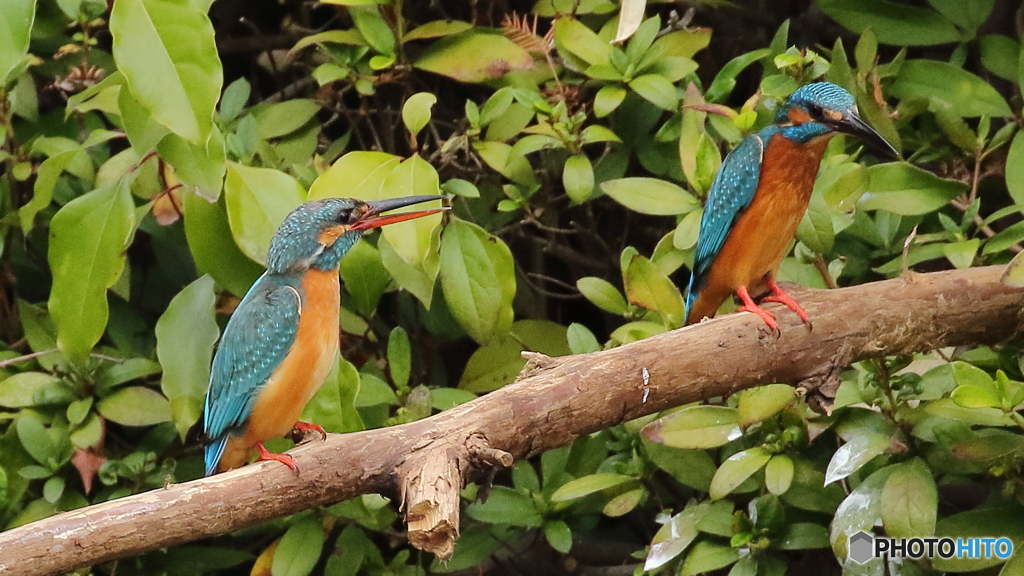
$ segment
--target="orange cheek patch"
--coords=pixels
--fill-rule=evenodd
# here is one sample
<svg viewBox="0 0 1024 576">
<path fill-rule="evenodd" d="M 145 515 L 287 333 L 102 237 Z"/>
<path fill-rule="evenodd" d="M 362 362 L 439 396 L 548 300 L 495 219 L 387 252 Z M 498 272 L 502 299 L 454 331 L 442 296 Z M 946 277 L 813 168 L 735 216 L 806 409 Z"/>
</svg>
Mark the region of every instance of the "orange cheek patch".
<svg viewBox="0 0 1024 576">
<path fill-rule="evenodd" d="M 328 228 L 321 232 L 318 238 L 319 243 L 329 247 L 333 245 L 338 238 L 346 233 L 349 229 L 349 227 L 345 225 L 340 225 Z"/>
<path fill-rule="evenodd" d="M 791 108 L 788 113 L 788 118 L 791 123 L 796 124 L 802 124 L 811 121 L 812 119 L 806 112 L 801 109 L 797 108 Z"/>
</svg>

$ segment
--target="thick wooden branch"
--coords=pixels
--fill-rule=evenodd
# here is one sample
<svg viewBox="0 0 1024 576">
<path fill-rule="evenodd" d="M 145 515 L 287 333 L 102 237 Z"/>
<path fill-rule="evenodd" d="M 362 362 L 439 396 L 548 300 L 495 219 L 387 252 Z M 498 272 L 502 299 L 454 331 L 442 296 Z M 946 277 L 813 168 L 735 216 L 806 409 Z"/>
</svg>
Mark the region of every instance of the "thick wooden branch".
<svg viewBox="0 0 1024 576">
<path fill-rule="evenodd" d="M 811 332 L 786 310 L 777 310 L 783 336 L 775 339 L 752 314 L 735 314 L 603 352 L 559 358 L 532 355 L 517 383 L 430 418 L 396 427 L 331 437 L 298 447 L 292 453 L 302 472 L 297 476 L 277 463 L 260 463 L 223 474 L 72 511 L 0 533 L 0 574 L 37 575 L 63 573 L 72 569 L 232 531 L 309 508 L 375 492 L 398 497 L 409 524 L 412 544 L 441 555 L 449 553 L 458 533 L 459 489 L 467 476 L 567 444 L 576 437 L 667 408 L 771 382 L 800 384 L 814 393 L 836 382 L 838 372 L 856 360 L 963 344 L 1000 342 L 1019 333 L 1024 325 L 1024 291 L 999 284 L 1002 266 L 915 275 L 833 291 L 802 290 L 795 293 L 815 322 Z"/>
</svg>

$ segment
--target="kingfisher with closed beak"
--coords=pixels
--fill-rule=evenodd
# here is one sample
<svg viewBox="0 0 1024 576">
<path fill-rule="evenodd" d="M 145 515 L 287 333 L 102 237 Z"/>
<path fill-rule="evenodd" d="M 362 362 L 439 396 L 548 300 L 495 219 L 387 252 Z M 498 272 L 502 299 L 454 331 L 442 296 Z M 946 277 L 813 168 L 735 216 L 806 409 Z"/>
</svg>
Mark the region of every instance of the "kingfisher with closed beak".
<svg viewBox="0 0 1024 576">
<path fill-rule="evenodd" d="M 297 421 L 303 409 L 327 377 L 339 348 L 340 260 L 367 230 L 432 214 L 447 208 L 439 208 L 381 216 L 386 211 L 424 202 L 441 200 L 443 196 L 425 195 L 375 201 L 335 198 L 307 202 L 289 214 L 276 232 L 268 250 L 267 270 L 251 287 L 230 318 L 213 361 L 204 411 L 205 461 L 207 475 L 244 465 L 255 448 L 261 460 L 278 460 L 297 472 L 295 461 L 286 454 L 270 453 L 263 442 L 286 435 L 293 427 L 326 435 L 322 427 Z"/>
<path fill-rule="evenodd" d="M 876 131 L 861 119 L 853 96 L 835 84 L 819 81 L 797 89 L 779 109 L 772 124 L 745 139 L 726 157 L 710 190 L 700 225 L 694 264 L 686 298 L 685 318 L 688 325 L 713 316 L 726 299 L 735 294 L 743 304 L 737 310 L 757 314 L 776 335 L 779 328 L 774 315 L 757 304 L 753 297 L 767 294 L 761 302 L 779 302 L 792 310 L 810 327 L 810 319 L 801 306 L 777 284 L 776 275 L 796 230 L 808 206 L 823 153 L 829 140 L 839 132 L 860 137 L 869 145 L 892 157 L 898 157 L 897 151 Z"/>
</svg>

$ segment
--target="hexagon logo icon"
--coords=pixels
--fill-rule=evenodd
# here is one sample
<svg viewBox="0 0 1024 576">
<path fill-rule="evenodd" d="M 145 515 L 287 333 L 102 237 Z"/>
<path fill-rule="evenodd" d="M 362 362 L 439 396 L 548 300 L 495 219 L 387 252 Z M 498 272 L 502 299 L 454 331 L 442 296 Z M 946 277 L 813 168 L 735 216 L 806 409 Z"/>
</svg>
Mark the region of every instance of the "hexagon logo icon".
<svg viewBox="0 0 1024 576">
<path fill-rule="evenodd" d="M 862 565 L 873 557 L 873 537 L 869 534 L 863 531 L 859 531 L 848 539 L 848 558 Z"/>
</svg>

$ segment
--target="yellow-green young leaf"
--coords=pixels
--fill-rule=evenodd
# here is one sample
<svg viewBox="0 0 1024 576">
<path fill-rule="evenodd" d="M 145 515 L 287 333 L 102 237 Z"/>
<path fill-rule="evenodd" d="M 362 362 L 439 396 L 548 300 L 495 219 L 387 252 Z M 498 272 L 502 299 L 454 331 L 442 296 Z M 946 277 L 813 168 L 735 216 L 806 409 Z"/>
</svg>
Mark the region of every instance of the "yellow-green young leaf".
<svg viewBox="0 0 1024 576">
<path fill-rule="evenodd" d="M 934 534 L 937 514 L 937 489 L 929 467 L 922 459 L 916 458 L 910 462 L 900 463 L 886 481 L 881 496 L 882 503 L 881 512 L 882 520 L 887 534 L 896 538 L 904 538 L 930 536 Z"/>
<path fill-rule="evenodd" d="M 643 177 L 632 177 L 605 181 L 600 186 L 603 191 L 621 204 L 632 210 L 646 214 L 655 215 L 678 215 L 687 213 L 700 207 L 699 203 L 690 193 L 673 183 L 658 179 Z"/>
<path fill-rule="evenodd" d="M 371 316 L 376 308 L 380 298 L 385 291 L 391 279 L 383 264 L 379 250 L 363 240 L 359 240 L 343 257 L 340 263 L 340 273 L 346 290 L 351 297 L 349 301 L 360 314 L 366 317 Z"/>
<path fill-rule="evenodd" d="M 366 151 L 354 151 L 342 156 L 325 172 L 318 177 L 310 187 L 308 199 L 315 200 L 331 197 L 350 197 L 365 200 L 375 200 L 385 198 L 381 190 L 384 180 L 401 161 L 400 157 L 380 152 Z"/>
<path fill-rule="evenodd" d="M 445 229 L 441 243 L 441 284 L 446 301 L 453 316 L 472 338 L 483 345 L 493 338 L 504 334 L 510 329 L 513 317 L 512 300 L 516 291 L 514 264 L 511 252 L 502 240 L 490 234 L 475 224 L 454 218 Z"/>
<path fill-rule="evenodd" d="M 125 252 L 134 229 L 134 205 L 130 191 L 130 180 L 126 178 L 83 195 L 66 204 L 52 219 L 50 228 L 49 263 L 54 276 L 49 303 L 49 311 L 57 327 L 57 346 L 73 361 L 83 366 L 92 348 L 99 340 L 106 328 L 108 317 L 107 289 L 115 284 L 122 272 L 125 261 Z"/>
<path fill-rule="evenodd" d="M 581 22 L 569 16 L 561 16 L 554 22 L 555 31 L 554 35 L 555 43 L 559 50 L 565 50 L 591 65 L 608 65 L 611 52 L 611 46 Z"/>
<path fill-rule="evenodd" d="M 657 106 L 665 110 L 674 111 L 678 106 L 679 102 L 675 86 L 667 79 L 660 75 L 654 74 L 646 74 L 633 79 L 629 84 L 630 88 L 642 97 Z"/>
<path fill-rule="evenodd" d="M 678 327 L 682 325 L 684 307 L 682 295 L 673 282 L 647 258 L 637 254 L 633 256 L 624 274 L 624 286 L 627 297 L 631 303 L 647 309 L 661 312 L 664 316 L 668 325 L 672 327 Z"/>
<path fill-rule="evenodd" d="M 561 520 L 552 520 L 544 523 L 544 534 L 547 541 L 554 549 L 563 554 L 567 554 L 571 550 L 572 544 L 572 535 L 571 530 L 567 524 Z"/>
<path fill-rule="evenodd" d="M 480 198 L 480 193 L 477 187 L 472 183 L 463 179 L 453 178 L 445 182 L 441 187 L 443 193 L 470 198 Z"/>
<path fill-rule="evenodd" d="M 438 20 L 423 24 L 406 33 L 402 39 L 402 43 L 414 40 L 425 39 L 442 37 L 460 33 L 472 28 L 471 24 L 467 22 L 451 20 Z"/>
<path fill-rule="evenodd" d="M 1009 286 L 1016 287 L 1020 287 L 1024 286 L 1024 255 L 1024 251 L 1016 255 L 1007 265 L 1005 270 L 1001 277 L 1001 282 Z"/>
<path fill-rule="evenodd" d="M 744 429 L 755 423 L 760 422 L 776 414 L 794 401 L 795 394 L 793 387 L 785 384 L 772 384 L 744 390 L 739 395 L 738 412 L 740 426 Z"/>
<path fill-rule="evenodd" d="M 605 117 L 615 111 L 625 98 L 627 94 L 626 89 L 619 85 L 609 84 L 601 88 L 596 95 L 593 103 L 595 115 L 599 118 Z"/>
<path fill-rule="evenodd" d="M 421 92 L 412 95 L 403 105 L 402 114 L 403 122 L 410 133 L 416 134 L 422 130 L 427 124 L 431 117 L 431 108 L 436 103 L 437 99 L 434 94 L 427 92 Z"/>
<path fill-rule="evenodd" d="M 699 228 L 703 213 L 703 210 L 696 210 L 685 215 L 677 226 L 673 234 L 672 243 L 675 249 L 681 251 L 685 251 L 693 248 L 696 244 L 699 233 Z"/>
<path fill-rule="evenodd" d="M 521 356 L 523 348 L 519 341 L 511 335 L 500 335 L 475 351 L 467 363 L 459 382 L 459 388 L 465 390 L 477 393 L 482 393 L 496 390 L 513 381 L 525 364 L 525 360 Z"/>
<path fill-rule="evenodd" d="M 646 438 L 672 447 L 702 449 L 718 447 L 738 438 L 742 435 L 738 422 L 738 411 L 732 408 L 716 406 L 693 406 L 676 411 L 645 426 L 641 432 Z"/>
<path fill-rule="evenodd" d="M 200 194 L 208 199 L 215 200 L 219 197 L 223 187 L 226 168 L 225 145 L 223 136 L 219 128 L 214 126 L 207 141 L 203 143 L 193 143 L 173 133 L 163 137 L 157 145 L 157 150 L 161 158 L 174 168 L 174 174 L 183 182 L 196 187 Z"/>
<path fill-rule="evenodd" d="M 297 130 L 307 123 L 320 110 L 320 106 L 311 100 L 296 98 L 268 105 L 264 105 L 253 109 L 253 115 L 256 121 L 257 133 L 260 138 L 266 139 L 275 138 L 289 134 Z"/>
<path fill-rule="evenodd" d="M 225 184 L 225 200 L 229 224 L 236 244 L 248 258 L 265 265 L 267 252 L 274 233 L 289 213 L 304 202 L 305 193 L 298 181 L 289 175 L 276 169 L 251 167 L 232 162 L 228 166 Z"/>
<path fill-rule="evenodd" d="M 707 512 L 710 506 L 710 502 L 704 502 L 700 504 L 690 504 L 681 512 L 675 515 L 657 531 L 653 539 L 644 566 L 644 571 L 652 571 L 666 564 L 684 551 L 698 534 L 697 523 Z"/>
<path fill-rule="evenodd" d="M 593 352 L 601 350 L 601 346 L 592 332 L 586 326 L 576 323 L 572 323 L 568 328 L 567 333 L 567 337 L 570 348 L 573 354 L 581 354 Z"/>
<path fill-rule="evenodd" d="M 794 465 L 792 459 L 788 456 L 780 454 L 772 457 L 766 466 L 765 471 L 765 481 L 766 487 L 770 493 L 780 495 L 788 491 L 793 479 L 794 473 Z"/>
<path fill-rule="evenodd" d="M 147 426 L 169 421 L 172 419 L 170 402 L 164 396 L 149 388 L 142 386 L 130 386 L 119 389 L 111 395 L 99 401 L 97 408 L 98 412 L 105 418 L 116 423 L 127 426 Z"/>
<path fill-rule="evenodd" d="M 3 33 L 4 42 L 0 42 L 0 87 L 4 86 L 11 78 L 9 74 L 22 66 L 28 51 L 32 27 L 35 15 L 36 2 L 32 0 L 7 0 L 0 11 L 0 29 Z"/>
<path fill-rule="evenodd" d="M 393 168 L 383 182 L 378 195 L 373 197 L 353 196 L 363 200 L 373 200 L 418 195 L 435 195 L 440 193 L 439 178 L 435 169 L 418 155 L 414 155 Z M 422 265 L 431 253 L 432 236 L 442 219 L 441 213 L 428 216 L 400 223 L 384 226 L 382 234 L 406 263 L 413 265 Z M 437 200 L 416 205 L 416 210 L 422 210 L 440 207 L 441 203 Z"/>
<path fill-rule="evenodd" d="M 610 473 L 595 473 L 572 480 L 561 486 L 551 495 L 551 502 L 560 502 L 578 499 L 591 494 L 635 480 L 634 477 L 622 474 Z"/>
<path fill-rule="evenodd" d="M 832 251 L 835 234 L 833 226 L 831 211 L 822 194 L 812 194 L 808 208 L 804 214 L 797 230 L 797 237 L 809 248 L 817 254 L 826 254 Z"/>
<path fill-rule="evenodd" d="M 359 372 L 351 363 L 336 355 L 333 366 L 324 383 L 303 410 L 300 420 L 321 425 L 326 431 L 334 433 L 346 433 L 364 430 L 365 426 L 359 413 L 355 407 L 356 398 L 360 391 L 363 380 Z"/>
<path fill-rule="evenodd" d="M 30 412 L 24 412 L 18 418 L 15 425 L 18 438 L 26 452 L 40 464 L 55 469 L 59 463 L 60 451 L 53 438 L 38 416 Z"/>
<path fill-rule="evenodd" d="M 727 544 L 721 544 L 708 540 L 702 540 L 695 545 L 687 555 L 679 573 L 680 576 L 694 576 L 698 574 L 702 574 L 728 566 L 739 560 L 739 552 Z"/>
<path fill-rule="evenodd" d="M 932 173 L 904 162 L 875 165 L 867 169 L 869 180 L 868 192 L 863 195 L 857 203 L 857 207 L 862 210 L 872 210 L 881 209 L 903 216 L 911 216 L 925 214 L 946 205 L 948 201 L 962 194 L 967 188 L 967 184 L 941 178 Z"/>
<path fill-rule="evenodd" d="M 462 82 L 473 83 L 484 82 L 502 77 L 506 72 L 514 70 L 528 70 L 535 67 L 532 56 L 525 50 L 501 34 L 490 33 L 480 29 L 474 29 L 461 33 L 446 37 L 431 44 L 414 64 L 417 68 L 446 76 Z"/>
<path fill-rule="evenodd" d="M 46 387 L 59 382 L 58 378 L 43 372 L 21 372 L 10 376 L 0 381 L 0 406 L 7 408 L 21 408 L 35 406 L 35 394 Z"/>
<path fill-rule="evenodd" d="M 198 272 L 211 275 L 218 284 L 239 297 L 244 296 L 249 288 L 262 272 L 261 267 L 245 256 L 233 239 L 227 216 L 223 208 L 216 202 L 211 202 L 193 191 L 186 191 L 183 196 L 185 235 Z"/>
<path fill-rule="evenodd" d="M 584 202 L 590 197 L 594 190 L 594 173 L 592 165 L 588 157 L 583 153 L 569 157 L 566 161 L 563 171 L 563 184 L 566 192 L 573 202 L 577 204 Z"/>
<path fill-rule="evenodd" d="M 525 186 L 532 186 L 536 184 L 536 175 L 531 165 L 524 155 L 505 142 L 485 141 L 478 141 L 473 144 L 474 148 L 487 165 L 500 174 L 512 181 Z"/>
<path fill-rule="evenodd" d="M 969 240 L 951 243 L 943 245 L 943 251 L 948 260 L 958 269 L 971 267 L 980 246 L 980 239 L 975 238 Z"/>
<path fill-rule="evenodd" d="M 189 285 L 175 296 L 157 322 L 155 329 L 157 356 L 163 369 L 161 388 L 170 403 L 172 415 L 179 434 L 183 439 L 188 430 L 199 418 L 209 378 L 214 346 L 219 336 L 219 329 L 216 322 L 214 281 L 212 277 L 204 275 Z"/>
<path fill-rule="evenodd" d="M 320 523 L 313 515 L 300 520 L 291 526 L 279 542 L 273 556 L 271 571 L 271 576 L 306 576 L 311 573 L 319 560 L 323 546 L 324 534 Z"/>
<path fill-rule="evenodd" d="M 217 53 L 213 27 L 207 15 L 187 0 L 124 0 L 116 3 L 110 17 L 110 28 L 113 39 L 113 54 L 118 69 L 124 73 L 133 94 L 151 111 L 153 118 L 180 136 L 194 142 L 205 142 L 213 125 L 212 119 L 223 81 L 221 63 Z"/>
<path fill-rule="evenodd" d="M 378 247 L 383 265 L 399 287 L 410 292 L 429 310 L 431 305 L 434 289 L 434 284 L 440 268 L 440 259 L 437 252 L 440 245 L 440 227 L 436 227 L 431 237 L 431 251 L 427 258 L 419 265 L 410 265 L 401 257 L 391 245 L 386 235 L 378 239 Z"/>
<path fill-rule="evenodd" d="M 628 305 L 625 299 L 616 287 L 604 279 L 593 277 L 585 277 L 577 281 L 577 287 L 585 297 L 600 308 L 612 314 L 623 315 L 628 311 Z"/>
<path fill-rule="evenodd" d="M 646 489 L 641 487 L 629 490 L 612 498 L 604 507 L 602 511 L 604 515 L 611 517 L 618 517 L 627 514 L 639 505 L 641 501 L 646 494 Z"/>
<path fill-rule="evenodd" d="M 902 99 L 915 97 L 928 98 L 943 106 L 948 106 L 950 111 L 962 117 L 975 117 L 985 115 L 996 117 L 1010 116 L 1012 111 L 1004 99 L 990 84 L 979 77 L 961 68 L 947 62 L 922 59 L 906 60 L 901 66 L 898 76 L 891 89 L 892 94 Z"/>
<path fill-rule="evenodd" d="M 716 500 L 723 498 L 730 493 L 743 482 L 767 464 L 772 456 L 759 447 L 755 447 L 735 454 L 722 463 L 712 480 L 709 495 Z"/>
<path fill-rule="evenodd" d="M 707 47 L 710 41 L 712 32 L 711 28 L 686 28 L 686 29 L 670 32 L 661 36 L 654 42 L 654 46 L 664 49 L 664 53 L 677 57 L 691 58 L 697 52 Z"/>
</svg>

